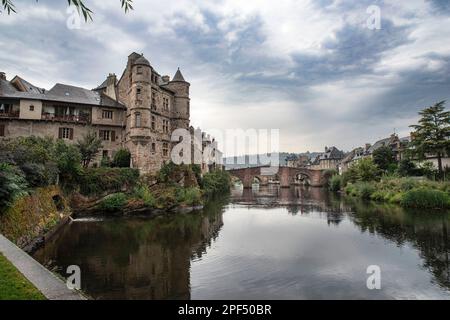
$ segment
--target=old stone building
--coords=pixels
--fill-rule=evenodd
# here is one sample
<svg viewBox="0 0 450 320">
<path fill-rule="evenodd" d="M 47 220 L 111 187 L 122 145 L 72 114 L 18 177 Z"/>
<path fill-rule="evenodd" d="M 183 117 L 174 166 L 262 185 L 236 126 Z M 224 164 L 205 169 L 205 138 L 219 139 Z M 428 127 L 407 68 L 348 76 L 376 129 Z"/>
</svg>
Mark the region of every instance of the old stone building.
<svg viewBox="0 0 450 320">
<path fill-rule="evenodd" d="M 103 148 L 98 156 L 97 163 L 104 157 L 112 157 L 119 148 L 127 148 L 131 154 L 131 166 L 140 169 L 143 173 L 156 171 L 166 162 L 170 160 L 171 149 L 176 142 L 171 142 L 171 134 L 176 128 L 190 130 L 190 110 L 189 85 L 178 68 L 172 80 L 169 76 L 161 76 L 142 54 L 132 53 L 129 57 L 124 71 L 119 80 L 115 74 L 110 74 L 102 84 L 93 90 L 58 83 L 50 90 L 39 88 L 17 76 L 8 82 L 5 73 L 0 73 L 0 137 L 39 136 L 47 136 L 66 140 L 70 143 L 75 143 L 91 130 L 103 140 Z"/>
</svg>

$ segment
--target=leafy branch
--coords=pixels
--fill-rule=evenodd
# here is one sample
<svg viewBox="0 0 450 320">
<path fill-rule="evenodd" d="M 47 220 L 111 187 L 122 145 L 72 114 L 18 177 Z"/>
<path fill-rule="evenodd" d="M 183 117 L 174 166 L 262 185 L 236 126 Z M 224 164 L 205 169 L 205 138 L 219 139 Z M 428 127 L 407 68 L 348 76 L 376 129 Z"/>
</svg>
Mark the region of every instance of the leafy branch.
<svg viewBox="0 0 450 320">
<path fill-rule="evenodd" d="M 83 16 L 85 21 L 92 20 L 92 16 L 93 12 L 84 4 L 83 0 L 67 0 L 69 6 L 74 5 L 77 9 L 79 14 Z M 17 13 L 13 0 L 1 0 L 1 8 L 9 14 L 13 13 Z M 120 0 L 122 8 L 126 13 L 133 9 L 132 4 L 133 0 Z M 38 2 L 38 0 L 35 1 Z"/>
</svg>

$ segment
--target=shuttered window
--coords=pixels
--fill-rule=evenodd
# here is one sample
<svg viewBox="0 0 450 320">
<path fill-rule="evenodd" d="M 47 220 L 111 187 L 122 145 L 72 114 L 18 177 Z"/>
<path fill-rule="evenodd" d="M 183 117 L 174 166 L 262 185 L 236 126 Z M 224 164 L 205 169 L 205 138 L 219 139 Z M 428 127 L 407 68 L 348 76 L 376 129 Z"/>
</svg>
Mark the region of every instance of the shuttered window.
<svg viewBox="0 0 450 320">
<path fill-rule="evenodd" d="M 100 139 L 105 141 L 109 141 L 109 140 L 114 142 L 116 139 L 116 132 L 112 130 L 99 130 L 99 137 Z"/>
</svg>

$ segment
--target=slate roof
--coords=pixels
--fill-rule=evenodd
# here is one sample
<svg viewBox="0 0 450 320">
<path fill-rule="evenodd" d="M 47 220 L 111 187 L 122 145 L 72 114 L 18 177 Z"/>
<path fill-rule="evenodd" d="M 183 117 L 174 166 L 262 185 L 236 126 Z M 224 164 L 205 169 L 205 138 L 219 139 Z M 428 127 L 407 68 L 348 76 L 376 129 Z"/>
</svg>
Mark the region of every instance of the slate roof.
<svg viewBox="0 0 450 320">
<path fill-rule="evenodd" d="M 319 155 L 318 158 L 320 160 L 335 159 L 339 160 L 343 158 L 344 157 L 344 153 L 333 146 L 334 147 L 331 147 L 325 152 Z"/>
<path fill-rule="evenodd" d="M 45 90 L 34 85 L 22 78 L 18 76 L 15 76 L 11 81 L 12 84 L 14 81 L 18 81 L 21 82 L 22 85 L 26 91 L 27 92 L 33 93 L 40 94 L 45 92 Z"/>
<path fill-rule="evenodd" d="M 172 80 L 173 81 L 181 81 L 185 82 L 185 80 L 179 68 L 178 69 Z"/>
<path fill-rule="evenodd" d="M 125 109 L 124 105 L 112 99 L 101 93 L 79 87 L 57 83 L 53 88 L 48 91 L 42 91 L 42 93 L 36 93 L 35 89 L 30 92 L 22 92 L 16 89 L 9 81 L 0 79 L 0 97 L 4 98 L 21 99 L 41 100 L 45 101 L 64 102 L 68 103 L 92 105 L 100 106 L 115 107 Z"/>
<path fill-rule="evenodd" d="M 142 55 L 143 56 L 141 56 L 135 60 L 133 64 L 136 65 L 142 65 L 151 66 L 149 61 Z"/>
</svg>

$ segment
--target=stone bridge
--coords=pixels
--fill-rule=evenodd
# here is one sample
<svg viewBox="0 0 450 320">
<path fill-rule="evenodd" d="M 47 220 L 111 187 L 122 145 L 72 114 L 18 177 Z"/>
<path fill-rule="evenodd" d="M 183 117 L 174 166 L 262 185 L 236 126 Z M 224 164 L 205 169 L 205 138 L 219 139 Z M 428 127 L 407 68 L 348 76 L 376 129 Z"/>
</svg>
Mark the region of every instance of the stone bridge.
<svg viewBox="0 0 450 320">
<path fill-rule="evenodd" d="M 308 177 L 310 186 L 321 187 L 326 184 L 326 178 L 323 174 L 324 170 L 319 170 L 303 168 L 284 167 L 280 166 L 276 174 L 267 174 L 264 169 L 269 167 L 255 167 L 236 169 L 226 170 L 233 176 L 239 178 L 245 188 L 251 188 L 255 178 L 259 180 L 261 184 L 267 184 L 270 178 L 277 176 L 280 183 L 280 187 L 289 187 L 295 182 L 297 175 L 302 175 Z"/>
</svg>

